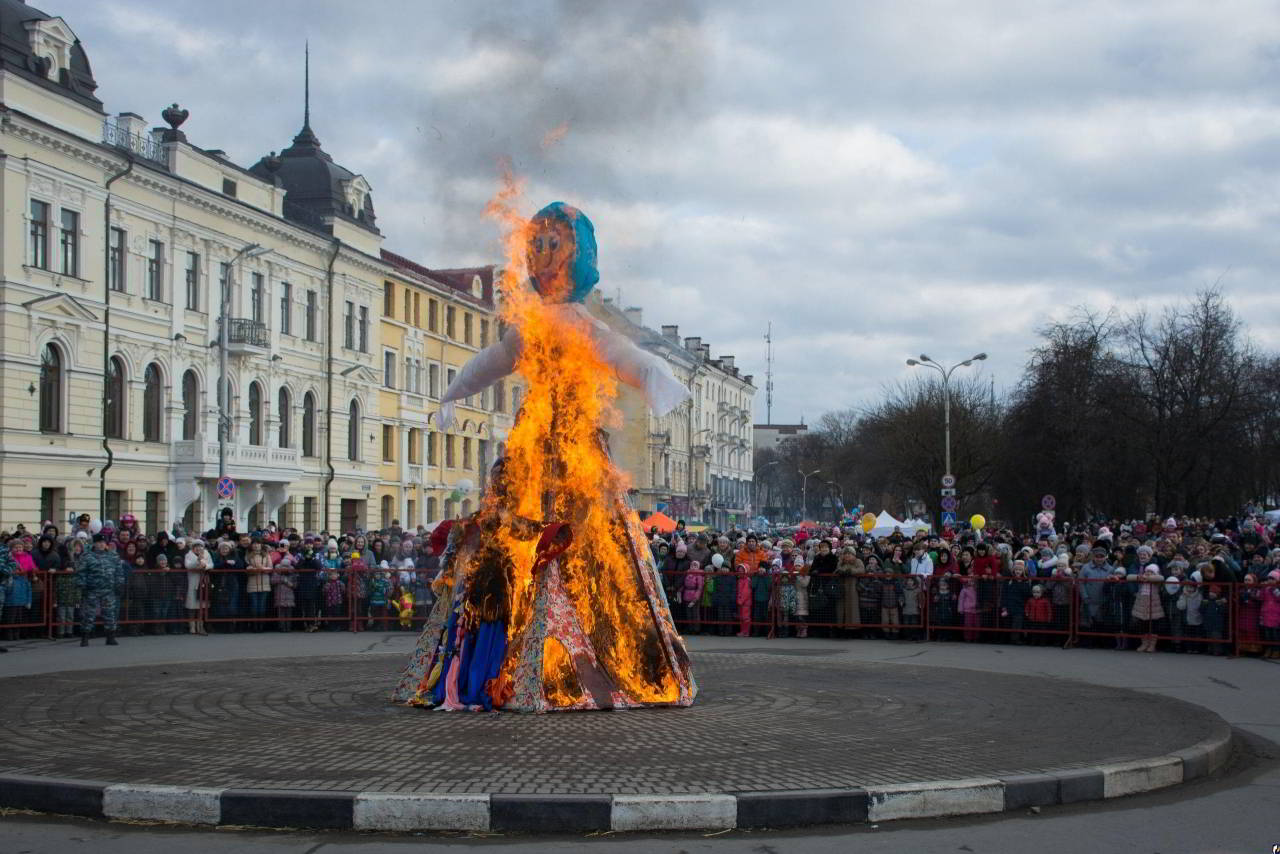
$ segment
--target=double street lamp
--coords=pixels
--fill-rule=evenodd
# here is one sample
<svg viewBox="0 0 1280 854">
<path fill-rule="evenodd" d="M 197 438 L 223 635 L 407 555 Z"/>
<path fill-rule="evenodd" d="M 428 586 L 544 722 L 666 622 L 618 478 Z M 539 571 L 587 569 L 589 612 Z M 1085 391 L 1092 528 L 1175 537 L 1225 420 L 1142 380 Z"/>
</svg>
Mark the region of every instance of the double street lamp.
<svg viewBox="0 0 1280 854">
<path fill-rule="evenodd" d="M 817 469 L 807 474 L 799 470 L 796 472 L 802 476 L 802 517 L 807 514 L 807 482 L 808 478 L 814 475 L 819 474 L 821 470 Z"/>
<path fill-rule="evenodd" d="M 951 465 L 951 450 L 949 404 L 949 380 L 952 372 L 959 367 L 972 365 L 976 361 L 983 361 L 987 359 L 987 353 L 979 353 L 948 368 L 944 367 L 924 354 L 920 355 L 918 360 L 909 358 L 905 363 L 909 366 L 925 366 L 939 371 L 943 379 L 945 451 L 945 474 L 952 474 Z"/>
</svg>

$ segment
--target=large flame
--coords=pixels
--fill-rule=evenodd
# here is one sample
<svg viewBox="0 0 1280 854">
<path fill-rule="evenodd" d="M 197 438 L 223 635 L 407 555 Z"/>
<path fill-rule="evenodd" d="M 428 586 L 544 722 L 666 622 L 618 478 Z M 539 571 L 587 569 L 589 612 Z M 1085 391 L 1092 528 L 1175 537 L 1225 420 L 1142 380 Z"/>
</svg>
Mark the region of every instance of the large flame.
<svg viewBox="0 0 1280 854">
<path fill-rule="evenodd" d="M 680 689 L 669 653 L 657 629 L 657 604 L 647 597 L 641 571 L 645 542 L 638 520 L 622 501 L 628 482 L 609 459 L 600 431 L 619 422 L 613 403 L 618 389 L 613 370 L 598 355 L 587 322 L 578 314 L 539 295 L 528 284 L 526 253 L 534 223 L 518 213 L 523 185 L 507 171 L 501 190 L 485 210 L 503 225 L 506 262 L 499 285 L 503 299 L 499 318 L 520 330 L 524 346 L 516 369 L 528 385 L 521 411 L 507 440 L 504 479 L 508 486 L 507 508 L 525 518 L 570 523 L 574 532 L 572 544 L 560 559 L 560 573 L 567 593 L 603 667 L 632 701 L 667 704 L 680 698 Z M 504 528 L 499 535 L 512 561 L 509 638 L 518 637 L 528 624 L 532 613 L 534 544 Z M 568 282 L 542 283 L 544 294 L 569 293 Z"/>
</svg>

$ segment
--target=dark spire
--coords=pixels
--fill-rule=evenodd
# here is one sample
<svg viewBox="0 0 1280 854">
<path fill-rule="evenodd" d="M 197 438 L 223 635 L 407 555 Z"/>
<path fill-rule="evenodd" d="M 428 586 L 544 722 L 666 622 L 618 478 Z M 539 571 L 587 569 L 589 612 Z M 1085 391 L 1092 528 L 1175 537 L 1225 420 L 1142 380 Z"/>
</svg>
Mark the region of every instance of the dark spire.
<svg viewBox="0 0 1280 854">
<path fill-rule="evenodd" d="M 293 148 L 320 148 L 320 142 L 310 127 L 309 122 L 309 40 L 305 42 L 304 53 L 304 125 L 293 141 Z"/>
</svg>

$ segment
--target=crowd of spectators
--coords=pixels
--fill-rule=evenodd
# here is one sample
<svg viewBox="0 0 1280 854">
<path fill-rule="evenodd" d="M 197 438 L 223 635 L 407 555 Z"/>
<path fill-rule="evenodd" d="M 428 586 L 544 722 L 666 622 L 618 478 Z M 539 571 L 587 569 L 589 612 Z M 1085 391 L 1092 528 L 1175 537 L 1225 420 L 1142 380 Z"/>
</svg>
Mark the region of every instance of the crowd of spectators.
<svg viewBox="0 0 1280 854">
<path fill-rule="evenodd" d="M 682 522 L 669 535 L 650 530 L 651 546 L 682 632 L 782 636 L 877 637 L 950 640 L 1098 646 L 1215 654 L 1233 653 L 1280 658 L 1280 549 L 1274 523 L 1258 512 L 1218 519 L 1096 520 L 1059 529 L 1050 513 L 1037 518 L 1035 531 L 1019 533 L 1007 528 L 907 535 L 898 529 L 886 537 L 872 537 L 857 526 L 771 529 L 767 532 L 690 532 Z"/>
<path fill-rule="evenodd" d="M 853 637 L 1095 645 L 1214 654 L 1233 652 L 1280 658 L 1280 546 L 1274 525 L 1259 513 L 1216 519 L 1099 520 L 1058 529 L 1046 513 L 1032 532 L 1018 533 L 1008 528 L 872 537 L 857 526 L 692 532 L 682 522 L 668 535 L 650 531 L 650 546 L 680 630 L 692 634 Z M 434 600 L 431 588 L 445 544 L 422 527 L 328 535 L 275 526 L 243 533 L 228 514 L 202 535 L 177 529 L 148 536 L 128 513 L 116 524 L 79 516 L 68 533 L 47 522 L 37 535 L 21 526 L 0 536 L 11 560 L 0 561 L 0 637 L 80 637 L 85 644 L 100 624 L 112 644 L 119 625 L 127 635 L 258 631 L 413 630 L 421 626 Z"/>
</svg>

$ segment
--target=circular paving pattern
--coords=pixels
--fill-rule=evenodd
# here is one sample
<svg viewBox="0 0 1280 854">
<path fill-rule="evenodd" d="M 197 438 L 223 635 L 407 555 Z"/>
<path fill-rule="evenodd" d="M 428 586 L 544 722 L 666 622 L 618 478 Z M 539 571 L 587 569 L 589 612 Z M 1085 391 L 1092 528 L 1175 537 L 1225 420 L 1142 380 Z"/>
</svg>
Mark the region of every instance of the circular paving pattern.
<svg viewBox="0 0 1280 854">
<path fill-rule="evenodd" d="M 704 651 L 693 656 L 701 694 L 693 708 L 525 715 L 447 713 L 393 706 L 386 700 L 405 659 L 400 655 L 363 655 L 135 667 L 0 679 L 0 771 L 113 782 L 348 791 L 633 794 L 723 792 L 856 787 L 918 781 L 1033 773 L 1155 757 L 1209 737 L 1216 716 L 1198 707 L 1161 697 L 1061 680 L 907 665 L 849 662 L 821 653 Z"/>
</svg>

